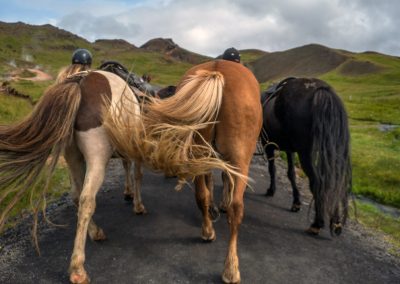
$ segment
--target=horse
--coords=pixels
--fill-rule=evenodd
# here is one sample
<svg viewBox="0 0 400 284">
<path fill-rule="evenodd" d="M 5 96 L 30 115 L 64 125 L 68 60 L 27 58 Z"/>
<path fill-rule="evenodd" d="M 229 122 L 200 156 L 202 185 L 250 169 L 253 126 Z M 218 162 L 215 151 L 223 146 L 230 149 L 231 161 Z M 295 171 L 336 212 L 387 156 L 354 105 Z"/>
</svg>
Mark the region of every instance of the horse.
<svg viewBox="0 0 400 284">
<path fill-rule="evenodd" d="M 244 212 L 243 197 L 247 182 L 250 163 L 253 155 L 262 125 L 262 109 L 260 100 L 259 85 L 252 72 L 241 64 L 225 60 L 215 60 L 195 66 L 188 70 L 178 84 L 174 95 L 163 100 L 156 100 L 145 106 L 145 110 L 142 115 L 150 125 L 155 121 L 159 123 L 157 128 L 146 128 L 149 145 L 162 145 L 158 141 L 161 137 L 168 136 L 171 142 L 167 143 L 169 147 L 155 154 L 144 155 L 145 162 L 152 168 L 164 169 L 170 175 L 174 175 L 175 171 L 169 171 L 169 167 L 173 162 L 170 156 L 178 150 L 168 151 L 177 141 L 196 141 L 200 144 L 213 146 L 219 157 L 233 166 L 237 174 L 232 174 L 232 179 L 227 177 L 228 195 L 227 217 L 230 228 L 230 238 L 228 250 L 222 275 L 222 280 L 226 283 L 240 283 L 239 259 L 237 253 L 237 239 Z M 217 238 L 212 222 L 211 209 L 213 203 L 211 190 L 212 184 L 211 171 L 205 170 L 203 174 L 195 176 L 194 181 L 196 202 L 202 214 L 202 229 L 201 238 L 206 241 L 211 242 Z M 135 152 L 130 141 L 129 132 L 124 130 L 129 128 L 125 122 L 112 121 L 112 124 L 118 126 L 108 129 L 113 132 L 111 136 L 115 137 L 119 148 L 123 148 L 124 153 Z M 200 123 L 203 127 L 189 133 L 182 134 L 179 125 L 183 122 L 187 124 Z M 192 151 L 183 143 L 177 156 L 186 155 Z M 187 168 L 186 162 L 175 164 L 179 168 Z M 172 133 L 171 125 L 179 126 Z M 207 156 L 201 151 L 197 155 L 202 157 Z M 228 177 L 229 171 L 221 169 Z M 153 146 L 150 151 L 157 150 L 157 146 Z M 163 164 L 168 159 L 167 165 Z"/>
<path fill-rule="evenodd" d="M 346 220 L 348 208 L 348 195 L 351 189 L 351 175 L 350 138 L 347 115 L 343 103 L 332 87 L 322 80 L 311 78 L 288 78 L 261 94 L 263 109 L 263 126 L 261 136 L 261 141 L 267 155 L 270 178 L 270 186 L 266 192 L 266 196 L 273 196 L 276 190 L 275 177 L 274 150 L 279 149 L 286 152 L 288 165 L 287 175 L 290 181 L 293 191 L 293 200 L 291 211 L 296 212 L 300 210 L 301 203 L 300 196 L 296 183 L 296 176 L 294 168 L 294 153 L 297 153 L 302 167 L 309 180 L 309 186 L 312 193 L 315 205 L 315 218 L 307 232 L 316 236 L 324 226 L 324 220 L 327 215 L 329 217 L 331 234 L 339 235 Z"/>
<path fill-rule="evenodd" d="M 143 160 L 143 147 L 157 155 L 157 149 L 153 149 L 154 144 L 146 144 L 145 138 L 146 130 L 142 120 L 140 106 L 136 95 L 119 76 L 109 72 L 97 71 L 78 73 L 62 82 L 56 83 L 47 89 L 31 113 L 21 121 L 11 125 L 0 125 L 0 204 L 1 206 L 8 202 L 0 216 L 0 231 L 2 230 L 10 212 L 21 198 L 25 197 L 29 198 L 30 190 L 41 177 L 45 178 L 44 186 L 37 190 L 40 198 L 32 202 L 37 214 L 39 207 L 45 207 L 45 198 L 51 176 L 59 158 L 63 154 L 70 172 L 73 201 L 78 208 L 77 229 L 69 269 L 71 283 L 89 283 L 89 277 L 84 267 L 85 257 L 85 248 L 87 233 L 93 241 L 105 240 L 106 236 L 104 232 L 92 219 L 96 205 L 95 198 L 103 182 L 107 163 L 116 151 L 126 160 Z M 184 163 L 190 170 L 177 168 L 174 172 L 180 176 L 190 177 L 203 174 L 215 168 L 234 173 L 227 163 L 216 157 L 210 145 L 196 145 L 192 140 L 187 144 L 191 150 L 187 156 L 177 153 L 183 160 L 177 160 L 178 165 Z M 132 126 L 127 130 L 130 134 L 131 151 L 128 156 L 115 142 L 120 138 L 111 136 L 117 126 L 112 120 L 117 117 Z M 188 126 L 184 123 L 178 126 L 180 131 L 192 132 L 202 126 L 195 122 Z M 162 145 L 170 143 L 164 141 L 162 136 L 156 141 Z M 207 156 L 196 158 L 195 153 L 202 153 Z M 38 223 L 34 223 L 34 234 Z M 144 96 L 137 89 L 138 96 Z M 156 121 L 153 128 L 157 128 Z M 173 146 L 179 146 L 178 142 Z"/>
</svg>

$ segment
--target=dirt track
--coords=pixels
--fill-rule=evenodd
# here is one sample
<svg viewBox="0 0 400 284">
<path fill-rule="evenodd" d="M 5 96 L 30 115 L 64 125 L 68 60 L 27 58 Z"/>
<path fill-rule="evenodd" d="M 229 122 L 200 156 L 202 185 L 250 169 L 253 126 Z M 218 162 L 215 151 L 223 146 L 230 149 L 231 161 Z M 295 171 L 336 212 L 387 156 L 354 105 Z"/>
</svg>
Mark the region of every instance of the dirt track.
<svg viewBox="0 0 400 284">
<path fill-rule="evenodd" d="M 31 81 L 36 81 L 34 82 L 41 81 L 46 81 L 54 79 L 52 77 L 52 76 L 38 69 L 26 69 L 29 71 L 35 74 L 35 76 L 33 77 L 25 78 L 17 76 L 13 78 L 19 80 L 21 79 Z"/>
<path fill-rule="evenodd" d="M 215 225 L 218 240 L 212 243 L 203 243 L 200 238 L 201 217 L 195 203 L 193 190 L 187 187 L 181 192 L 174 192 L 175 179 L 166 179 L 161 175 L 145 172 L 143 184 L 143 200 L 149 213 L 144 216 L 134 216 L 129 205 L 122 198 L 123 176 L 120 161 L 114 159 L 109 168 L 107 179 L 97 199 L 95 219 L 104 230 L 109 240 L 101 243 L 86 242 L 86 267 L 93 283 L 219 283 L 228 242 L 228 226 L 224 215 Z M 254 191 L 247 191 L 245 197 L 245 215 L 239 237 L 239 252 L 242 283 L 400 283 L 400 261 L 386 253 L 384 244 L 357 226 L 349 225 L 339 239 L 332 239 L 326 229 L 319 238 L 305 235 L 304 230 L 309 224 L 306 205 L 298 214 L 289 212 L 291 200 L 288 183 L 283 167 L 279 166 L 277 195 L 272 199 L 266 199 L 263 194 L 268 183 L 265 173 L 266 168 L 257 160 L 252 165 L 251 173 Z M 40 242 L 43 255 L 39 258 L 30 243 L 25 225 L 8 233 L 0 239 L 0 283 L 68 283 L 68 267 L 75 233 L 76 211 L 69 198 L 64 197 L 59 203 L 51 206 L 52 221 L 69 224 L 67 228 L 42 227 Z M 216 197 L 220 196 L 221 180 L 216 177 Z"/>
</svg>

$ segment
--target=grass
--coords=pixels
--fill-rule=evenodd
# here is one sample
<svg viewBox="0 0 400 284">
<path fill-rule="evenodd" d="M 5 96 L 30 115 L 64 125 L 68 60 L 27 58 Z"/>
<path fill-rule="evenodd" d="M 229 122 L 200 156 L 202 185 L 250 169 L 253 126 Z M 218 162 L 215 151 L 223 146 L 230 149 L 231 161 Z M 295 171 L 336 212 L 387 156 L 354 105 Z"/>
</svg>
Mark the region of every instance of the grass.
<svg viewBox="0 0 400 284">
<path fill-rule="evenodd" d="M 23 118 L 26 115 L 32 110 L 32 107 L 29 102 L 25 100 L 4 95 L 5 94 L 0 93 L 0 124 L 8 124 L 16 121 Z"/>
<path fill-rule="evenodd" d="M 385 132 L 379 130 L 380 124 L 389 124 L 400 125 L 400 113 L 398 107 L 400 103 L 400 59 L 379 54 L 362 53 L 354 55 L 356 60 L 369 61 L 384 68 L 382 72 L 360 76 L 342 76 L 337 69 L 320 77 L 333 86 L 344 102 L 350 118 L 350 126 L 352 146 L 353 186 L 354 192 L 371 198 L 379 202 L 400 208 L 400 177 L 397 172 L 400 167 L 400 128 Z"/>
<path fill-rule="evenodd" d="M 374 230 L 384 234 L 385 240 L 392 244 L 393 248 L 389 249 L 390 253 L 400 258 L 400 219 L 381 212 L 377 207 L 372 204 L 367 203 L 362 201 L 356 201 L 357 211 L 357 221 L 363 225 Z M 349 215 L 354 217 L 354 208 Z"/>
<path fill-rule="evenodd" d="M 367 196 L 381 203 L 391 205 L 400 208 L 400 194 L 399 192 L 400 178 L 398 171 L 400 168 L 400 127 L 391 131 L 385 132 L 380 131 L 377 124 L 364 122 L 353 122 L 351 126 L 352 144 L 353 183 L 353 191 L 357 194 Z"/>
<path fill-rule="evenodd" d="M 13 88 L 17 90 L 21 93 L 29 96 L 32 98 L 33 102 L 37 102 L 43 94 L 48 87 L 54 82 L 50 81 L 46 81 L 36 82 L 25 80 L 21 80 L 17 81 L 14 81 L 10 84 L 12 88 Z"/>
</svg>

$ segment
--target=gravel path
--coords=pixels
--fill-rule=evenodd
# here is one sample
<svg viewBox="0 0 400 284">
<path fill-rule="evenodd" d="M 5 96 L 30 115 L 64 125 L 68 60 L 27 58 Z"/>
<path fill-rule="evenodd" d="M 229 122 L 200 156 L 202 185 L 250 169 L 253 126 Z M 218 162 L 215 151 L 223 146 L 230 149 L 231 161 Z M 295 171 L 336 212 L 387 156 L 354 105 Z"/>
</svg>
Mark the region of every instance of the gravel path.
<svg viewBox="0 0 400 284">
<path fill-rule="evenodd" d="M 135 216 L 130 205 L 122 199 L 123 173 L 120 161 L 112 160 L 105 183 L 97 197 L 97 208 L 94 218 L 104 230 L 109 239 L 100 243 L 86 242 L 86 268 L 93 283 L 221 283 L 220 277 L 227 249 L 229 231 L 225 216 L 215 223 L 217 239 L 214 243 L 202 243 L 200 236 L 201 215 L 196 206 L 193 189 L 187 187 L 181 192 L 174 192 L 175 179 L 167 179 L 160 175 L 145 171 L 143 183 L 143 200 L 149 213 L 144 216 Z M 251 170 L 253 192 L 249 189 L 245 195 L 245 214 L 239 237 L 239 252 L 242 283 L 400 283 L 400 261 L 387 253 L 388 246 L 378 236 L 351 222 L 340 238 L 332 239 L 326 229 L 318 238 L 305 235 L 304 229 L 308 227 L 311 217 L 305 205 L 299 213 L 292 213 L 288 210 L 291 204 L 291 194 L 282 161 L 278 163 L 277 183 L 278 187 L 276 195 L 272 200 L 263 196 L 268 184 L 266 169 L 260 157 L 255 157 Z M 68 267 L 75 233 L 76 211 L 67 194 L 48 208 L 52 221 L 68 225 L 65 227 L 52 227 L 42 223 L 40 234 L 40 243 L 42 255 L 38 257 L 30 241 L 28 220 L 16 228 L 5 233 L 0 239 L 0 283 L 68 283 Z M 218 173 L 215 177 L 216 189 L 216 199 L 220 198 L 221 181 Z M 300 180 L 300 188 L 307 192 L 306 182 Z"/>
</svg>

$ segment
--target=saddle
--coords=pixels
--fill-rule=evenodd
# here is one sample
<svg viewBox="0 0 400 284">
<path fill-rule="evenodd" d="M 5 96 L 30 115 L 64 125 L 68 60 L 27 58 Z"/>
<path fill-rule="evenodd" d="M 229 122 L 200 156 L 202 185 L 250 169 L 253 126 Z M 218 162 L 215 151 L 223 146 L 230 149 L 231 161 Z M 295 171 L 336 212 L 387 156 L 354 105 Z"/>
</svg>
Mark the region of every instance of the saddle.
<svg viewBox="0 0 400 284">
<path fill-rule="evenodd" d="M 291 80 L 296 78 L 294 77 L 289 77 L 284 79 L 278 83 L 273 84 L 265 91 L 261 93 L 261 102 L 263 107 L 273 98 L 279 93 L 279 91 Z"/>
<path fill-rule="evenodd" d="M 154 97 L 156 94 L 159 88 L 148 83 L 143 80 L 143 79 L 132 72 L 129 72 L 123 65 L 118 62 L 114 61 L 106 61 L 100 65 L 99 70 L 107 71 L 115 74 L 122 78 L 131 88 L 136 95 L 134 88 L 139 90 L 144 93 Z"/>
</svg>

